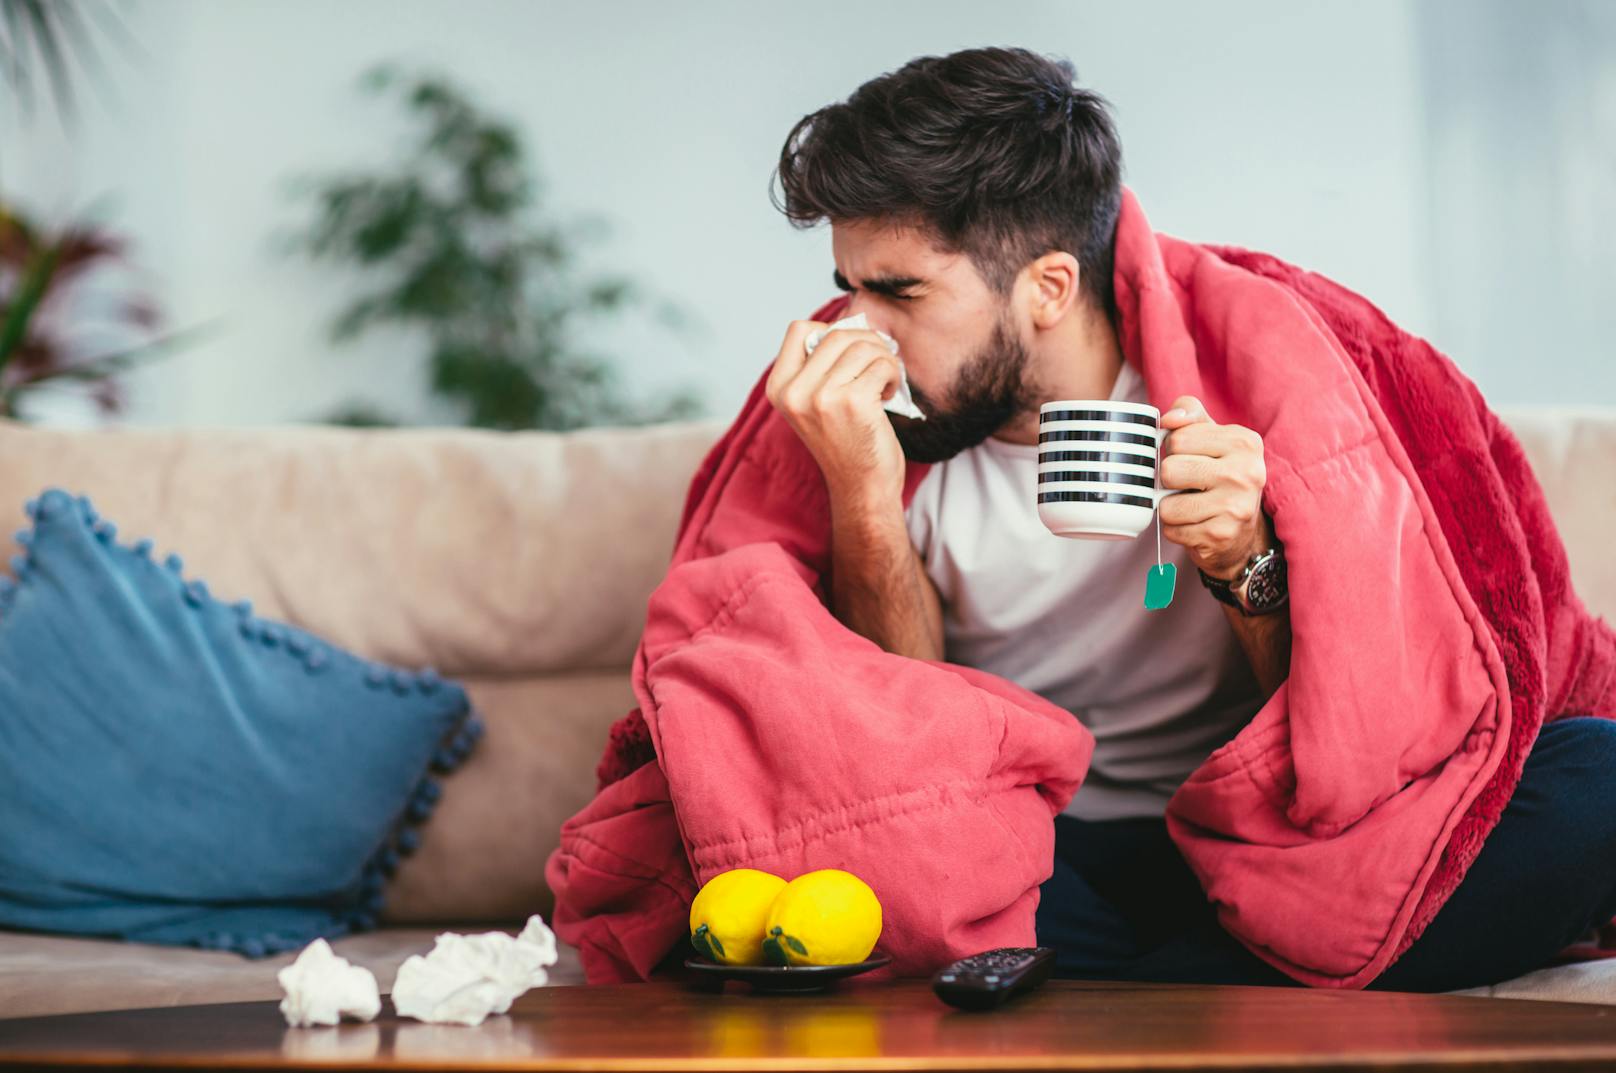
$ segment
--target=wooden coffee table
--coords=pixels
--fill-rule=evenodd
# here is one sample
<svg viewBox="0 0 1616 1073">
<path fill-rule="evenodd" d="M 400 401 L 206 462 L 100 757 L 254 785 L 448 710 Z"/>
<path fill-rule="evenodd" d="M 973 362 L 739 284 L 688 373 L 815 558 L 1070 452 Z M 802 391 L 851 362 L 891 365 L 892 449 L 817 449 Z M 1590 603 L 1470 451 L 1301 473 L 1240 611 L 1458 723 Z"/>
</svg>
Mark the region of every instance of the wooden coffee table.
<svg viewBox="0 0 1616 1073">
<path fill-rule="evenodd" d="M 1616 1068 L 1616 1008 L 1592 1005 L 1408 994 L 1229 987 L 1053 982 L 993 1014 L 956 1012 L 935 1000 L 924 981 L 908 980 L 799 996 L 756 996 L 737 983 L 718 995 L 671 983 L 538 989 L 520 998 L 510 1013 L 474 1029 L 422 1024 L 392 1016 L 390 1003 L 376 1023 L 288 1030 L 272 1001 L 0 1020 L 0 1065 L 250 1069 L 363 1067 L 558 1070 L 876 1070 L 1084 1069 L 1089 1070 L 1486 1068 Z"/>
</svg>

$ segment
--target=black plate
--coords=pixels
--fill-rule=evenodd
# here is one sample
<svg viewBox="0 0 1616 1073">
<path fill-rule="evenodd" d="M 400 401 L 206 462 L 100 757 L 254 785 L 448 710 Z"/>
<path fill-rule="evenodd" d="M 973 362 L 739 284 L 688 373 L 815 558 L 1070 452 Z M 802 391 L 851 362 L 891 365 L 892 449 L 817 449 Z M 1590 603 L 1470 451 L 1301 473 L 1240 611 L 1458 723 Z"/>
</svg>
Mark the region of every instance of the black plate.
<svg viewBox="0 0 1616 1073">
<path fill-rule="evenodd" d="M 696 981 L 720 989 L 726 980 L 734 979 L 749 982 L 756 991 L 771 992 L 803 992 L 824 990 L 837 980 L 867 972 L 890 964 L 892 957 L 876 952 L 862 962 L 830 965 L 762 966 L 724 965 L 699 956 L 688 957 L 683 964 L 696 975 Z"/>
</svg>

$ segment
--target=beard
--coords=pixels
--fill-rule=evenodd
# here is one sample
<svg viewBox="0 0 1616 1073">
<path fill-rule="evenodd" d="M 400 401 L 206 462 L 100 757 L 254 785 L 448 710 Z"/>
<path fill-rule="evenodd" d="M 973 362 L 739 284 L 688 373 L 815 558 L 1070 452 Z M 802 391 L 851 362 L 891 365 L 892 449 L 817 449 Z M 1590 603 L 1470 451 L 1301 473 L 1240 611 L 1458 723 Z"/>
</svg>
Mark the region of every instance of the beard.
<svg viewBox="0 0 1616 1073">
<path fill-rule="evenodd" d="M 894 432 L 907 459 L 929 464 L 945 461 L 982 442 L 1022 412 L 1034 407 L 1039 394 L 1026 375 L 1031 356 L 1020 339 L 1015 336 L 1006 317 L 999 317 L 988 341 L 965 362 L 947 393 L 948 404 L 946 408 L 911 382 L 909 392 L 926 419 L 921 421 L 889 413 Z"/>
</svg>

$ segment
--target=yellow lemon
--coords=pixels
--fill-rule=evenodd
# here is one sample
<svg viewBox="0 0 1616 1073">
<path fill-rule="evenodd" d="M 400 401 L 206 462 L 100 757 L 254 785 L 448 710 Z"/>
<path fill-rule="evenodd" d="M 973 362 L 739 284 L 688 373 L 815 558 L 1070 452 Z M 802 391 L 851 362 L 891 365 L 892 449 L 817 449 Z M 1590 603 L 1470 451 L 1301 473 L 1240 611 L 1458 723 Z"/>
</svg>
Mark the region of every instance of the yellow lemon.
<svg viewBox="0 0 1616 1073">
<path fill-rule="evenodd" d="M 765 960 L 774 965 L 821 965 L 855 963 L 868 958 L 882 930 L 882 908 L 872 889 L 854 874 L 838 869 L 821 869 L 795 878 L 780 891 L 768 910 L 762 947 Z"/>
<path fill-rule="evenodd" d="M 737 965 L 763 965 L 762 944 L 765 917 L 774 899 L 788 884 L 780 877 L 760 870 L 741 868 L 718 873 L 704 885 L 693 900 L 690 916 L 691 941 L 698 953 L 716 962 Z"/>
</svg>

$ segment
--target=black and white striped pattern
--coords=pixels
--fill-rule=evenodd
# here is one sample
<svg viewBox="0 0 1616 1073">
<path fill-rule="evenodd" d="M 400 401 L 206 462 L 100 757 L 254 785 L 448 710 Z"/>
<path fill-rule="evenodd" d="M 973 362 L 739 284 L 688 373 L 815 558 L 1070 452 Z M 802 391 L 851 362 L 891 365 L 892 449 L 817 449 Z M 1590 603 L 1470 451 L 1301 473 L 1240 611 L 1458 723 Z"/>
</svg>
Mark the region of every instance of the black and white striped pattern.
<svg viewBox="0 0 1616 1073">
<path fill-rule="evenodd" d="M 1071 515 L 1071 510 L 1053 504 L 1093 505 L 1112 517 L 1112 524 L 1095 525 L 1113 536 L 1143 530 L 1157 502 L 1155 463 L 1160 450 L 1160 426 L 1156 408 L 1135 402 L 1065 401 L 1045 403 L 1037 416 L 1037 503 L 1046 523 L 1057 532 L 1085 528 L 1067 518 L 1062 525 L 1055 524 L 1055 514 Z M 1104 511 L 1106 507 L 1118 507 L 1118 511 Z"/>
</svg>

